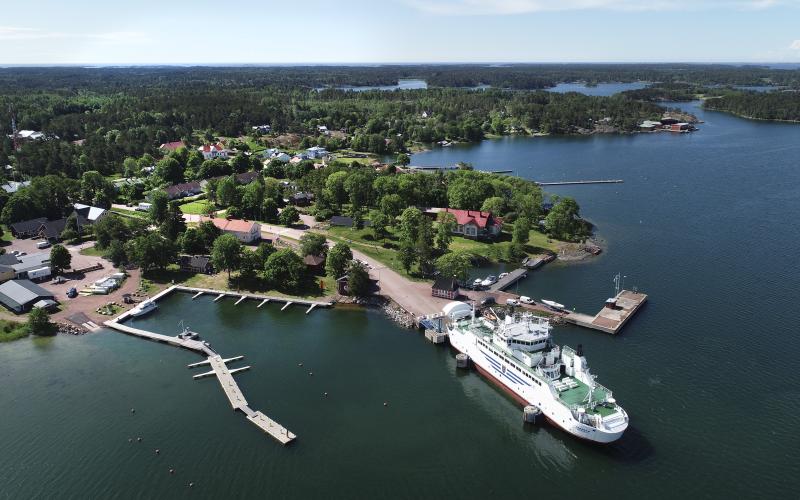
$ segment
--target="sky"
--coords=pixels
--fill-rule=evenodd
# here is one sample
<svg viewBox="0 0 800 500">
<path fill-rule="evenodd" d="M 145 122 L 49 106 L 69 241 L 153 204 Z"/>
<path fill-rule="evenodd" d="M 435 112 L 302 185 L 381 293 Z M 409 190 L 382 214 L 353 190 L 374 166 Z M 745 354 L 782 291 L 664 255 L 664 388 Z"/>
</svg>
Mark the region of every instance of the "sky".
<svg viewBox="0 0 800 500">
<path fill-rule="evenodd" d="M 0 65 L 101 64 L 195 64 L 496 62 L 800 62 L 800 0 L 300 0 L 157 0 L 72 0 L 38 0 L 34 2 L 9 1 L 0 11 Z"/>
</svg>

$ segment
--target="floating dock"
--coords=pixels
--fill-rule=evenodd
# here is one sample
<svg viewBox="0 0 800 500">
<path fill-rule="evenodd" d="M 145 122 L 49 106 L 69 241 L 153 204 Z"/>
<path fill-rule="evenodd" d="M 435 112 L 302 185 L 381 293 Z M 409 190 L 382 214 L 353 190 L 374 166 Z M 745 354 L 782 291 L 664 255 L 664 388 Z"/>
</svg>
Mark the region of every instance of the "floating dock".
<svg viewBox="0 0 800 500">
<path fill-rule="evenodd" d="M 195 375 L 195 379 L 216 376 L 232 408 L 241 411 L 246 415 L 248 420 L 282 444 L 286 445 L 297 437 L 294 434 L 259 411 L 252 410 L 232 374 L 250 369 L 250 365 L 230 370 L 225 363 L 242 359 L 245 356 L 240 356 L 224 359 L 218 354 L 205 342 L 198 340 L 160 334 L 128 326 L 120 323 L 131 315 L 129 311 L 122 314 L 113 320 L 106 321 L 104 325 L 121 332 L 138 337 L 187 349 L 206 356 L 206 360 L 190 364 L 189 368 L 210 365 L 211 371 Z M 154 300 L 174 290 L 176 287 L 171 287 L 154 296 Z"/>
<path fill-rule="evenodd" d="M 611 179 L 609 180 L 589 180 L 569 181 L 547 182 L 534 182 L 540 186 L 548 186 L 571 185 L 577 185 L 600 184 L 616 184 L 625 182 L 621 179 Z"/>
<path fill-rule="evenodd" d="M 584 327 L 602 331 L 606 333 L 617 334 L 626 323 L 640 308 L 646 301 L 648 296 L 646 294 L 625 290 L 621 290 L 614 299 L 609 299 L 606 306 L 594 316 L 575 312 L 569 312 L 563 316 L 566 321 L 573 324 Z"/>
</svg>

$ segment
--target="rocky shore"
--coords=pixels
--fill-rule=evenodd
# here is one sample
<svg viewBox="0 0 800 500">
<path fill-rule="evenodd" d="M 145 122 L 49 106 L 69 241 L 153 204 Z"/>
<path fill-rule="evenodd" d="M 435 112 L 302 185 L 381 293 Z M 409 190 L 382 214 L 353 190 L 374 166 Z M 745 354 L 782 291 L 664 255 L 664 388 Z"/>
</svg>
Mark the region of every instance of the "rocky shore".
<svg viewBox="0 0 800 500">
<path fill-rule="evenodd" d="M 81 335 L 85 334 L 89 331 L 85 329 L 76 325 L 66 323 L 58 322 L 53 322 L 57 329 L 56 332 L 58 334 Z"/>
<path fill-rule="evenodd" d="M 416 318 L 393 301 L 383 296 L 374 296 L 362 298 L 342 296 L 337 299 L 337 303 L 342 304 L 350 304 L 381 309 L 387 317 L 397 324 L 405 328 L 413 329 L 416 324 Z"/>
</svg>

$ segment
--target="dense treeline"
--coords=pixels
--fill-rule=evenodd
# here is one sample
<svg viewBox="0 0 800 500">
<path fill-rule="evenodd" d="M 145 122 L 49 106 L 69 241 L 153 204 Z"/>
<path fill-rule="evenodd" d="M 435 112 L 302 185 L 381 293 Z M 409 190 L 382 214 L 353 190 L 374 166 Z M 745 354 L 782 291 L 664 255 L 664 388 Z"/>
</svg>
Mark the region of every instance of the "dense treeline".
<svg viewBox="0 0 800 500">
<path fill-rule="evenodd" d="M 769 120 L 777 120 L 800 121 L 800 91 L 780 91 L 778 92 L 744 92 L 732 93 L 721 97 L 708 99 L 704 103 L 705 108 L 714 110 L 730 112 L 744 117 Z"/>
<path fill-rule="evenodd" d="M 185 88 L 204 88 L 208 86 L 235 88 L 255 88 L 269 86 L 288 88 L 308 88 L 343 85 L 391 85 L 403 78 L 418 78 L 426 80 L 430 86 L 453 87 L 468 87 L 482 84 L 500 88 L 525 89 L 542 89 L 562 82 L 583 81 L 595 83 L 620 81 L 687 82 L 700 85 L 770 85 L 800 86 L 800 70 L 777 69 L 764 66 L 741 66 L 718 64 L 519 64 L 497 65 L 459 64 L 453 65 L 315 66 L 257 67 L 187 67 L 83 68 L 74 67 L 52 68 L 0 68 L 0 88 L 16 91 L 46 90 L 57 89 L 68 91 L 80 89 L 98 92 L 121 92 L 140 87 Z"/>
</svg>

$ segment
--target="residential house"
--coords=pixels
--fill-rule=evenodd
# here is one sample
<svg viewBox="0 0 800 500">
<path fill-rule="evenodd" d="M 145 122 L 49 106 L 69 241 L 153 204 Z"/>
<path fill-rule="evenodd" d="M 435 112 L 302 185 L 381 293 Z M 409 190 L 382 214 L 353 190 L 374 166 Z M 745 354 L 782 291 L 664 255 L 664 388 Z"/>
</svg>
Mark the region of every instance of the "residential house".
<svg viewBox="0 0 800 500">
<path fill-rule="evenodd" d="M 27 238 L 37 236 L 41 230 L 42 224 L 48 222 L 48 218 L 43 217 L 33 219 L 9 224 L 9 228 L 12 234 L 15 238 Z"/>
<path fill-rule="evenodd" d="M 182 270 L 206 274 L 214 274 L 214 269 L 211 261 L 211 257 L 206 255 L 181 255 L 179 263 Z"/>
<path fill-rule="evenodd" d="M 326 259 L 325 256 L 315 255 L 308 255 L 304 257 L 304 262 L 308 271 L 309 271 L 314 275 L 325 275 L 325 263 Z"/>
<path fill-rule="evenodd" d="M 298 192 L 290 195 L 286 201 L 288 203 L 298 206 L 304 207 L 309 205 L 313 202 L 314 198 L 314 194 L 306 192 Z"/>
<path fill-rule="evenodd" d="M 169 186 L 165 188 L 165 190 L 170 200 L 183 198 L 199 194 L 203 192 L 201 184 L 196 181 L 184 183 Z"/>
<path fill-rule="evenodd" d="M 271 126 L 269 125 L 255 125 L 257 126 L 252 126 L 252 130 L 258 133 L 263 134 L 267 134 L 271 132 Z"/>
<path fill-rule="evenodd" d="M 310 158 L 305 153 L 301 153 L 292 157 L 289 161 L 289 163 L 295 165 Z"/>
<path fill-rule="evenodd" d="M 16 136 L 18 140 L 31 141 L 36 140 L 45 139 L 45 135 L 43 132 L 30 130 L 19 130 Z M 8 136 L 13 139 L 13 134 Z"/>
<path fill-rule="evenodd" d="M 467 238 L 478 239 L 484 239 L 495 238 L 500 234 L 502 227 L 502 219 L 494 216 L 489 212 L 446 208 L 439 211 L 454 214 L 456 221 L 456 225 L 453 232 Z"/>
<path fill-rule="evenodd" d="M 287 163 L 289 162 L 291 158 L 287 153 L 283 152 L 278 152 L 278 153 L 274 155 L 271 159 L 272 160 L 276 160 L 281 162 L 282 163 Z"/>
<path fill-rule="evenodd" d="M 103 218 L 108 215 L 109 211 L 105 209 L 91 206 L 79 203 L 75 203 L 73 206 L 76 213 L 80 216 L 84 218 L 88 224 L 92 224 Z"/>
<path fill-rule="evenodd" d="M 457 280 L 453 278 L 448 278 L 439 276 L 435 281 L 432 287 L 432 296 L 453 300 L 457 298 L 459 294 L 459 286 Z"/>
<path fill-rule="evenodd" d="M 224 233 L 233 234 L 244 243 L 258 242 L 261 238 L 261 228 L 260 224 L 251 221 L 236 219 L 213 218 L 201 217 L 201 222 L 210 221 Z"/>
<path fill-rule="evenodd" d="M 9 194 L 15 193 L 20 189 L 28 186 L 32 183 L 29 181 L 24 181 L 20 182 L 14 181 L 8 181 L 0 186 L 5 191 Z"/>
<path fill-rule="evenodd" d="M 35 304 L 42 303 L 42 305 L 47 305 L 49 300 L 55 302 L 55 297 L 53 293 L 28 280 L 11 280 L 4 283 L 0 284 L 0 302 L 11 311 L 17 314 L 23 313 L 29 311 Z"/>
<path fill-rule="evenodd" d="M 172 142 L 168 142 L 160 145 L 159 148 L 161 150 L 171 152 L 186 147 L 186 143 L 182 141 L 174 141 Z"/>
<path fill-rule="evenodd" d="M 205 160 L 218 158 L 223 159 L 227 159 L 230 152 L 230 150 L 226 149 L 220 142 L 215 144 L 207 144 L 199 147 L 198 150 L 203 156 Z"/>
<path fill-rule="evenodd" d="M 309 159 L 313 159 L 322 158 L 328 155 L 328 151 L 324 148 L 317 146 L 306 149 L 306 154 Z"/>
</svg>

